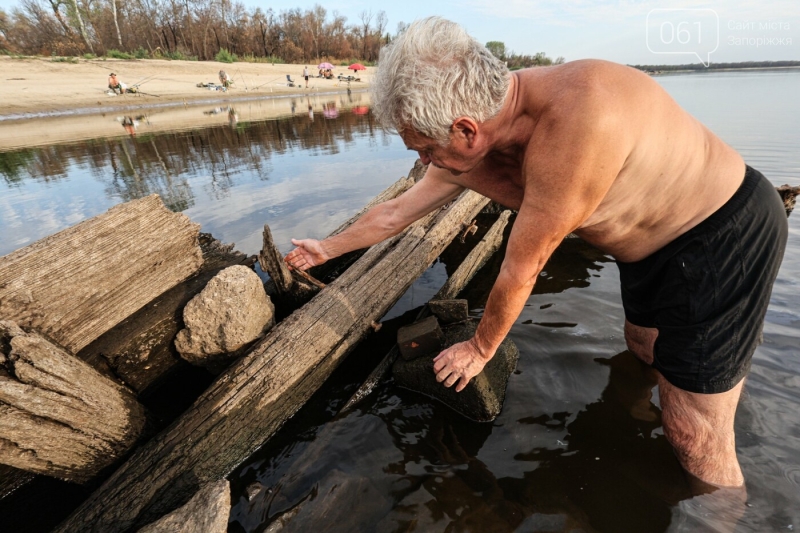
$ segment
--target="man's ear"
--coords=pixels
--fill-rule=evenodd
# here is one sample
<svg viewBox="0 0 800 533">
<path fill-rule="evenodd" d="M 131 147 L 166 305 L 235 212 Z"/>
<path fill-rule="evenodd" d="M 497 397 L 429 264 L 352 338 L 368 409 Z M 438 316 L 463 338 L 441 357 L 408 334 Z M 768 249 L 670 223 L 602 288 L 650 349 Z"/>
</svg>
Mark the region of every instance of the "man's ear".
<svg viewBox="0 0 800 533">
<path fill-rule="evenodd" d="M 471 148 L 474 146 L 475 140 L 479 130 L 479 127 L 476 121 L 469 117 L 464 116 L 456 119 L 453 123 L 451 130 L 455 136 L 463 138 L 467 145 Z"/>
</svg>

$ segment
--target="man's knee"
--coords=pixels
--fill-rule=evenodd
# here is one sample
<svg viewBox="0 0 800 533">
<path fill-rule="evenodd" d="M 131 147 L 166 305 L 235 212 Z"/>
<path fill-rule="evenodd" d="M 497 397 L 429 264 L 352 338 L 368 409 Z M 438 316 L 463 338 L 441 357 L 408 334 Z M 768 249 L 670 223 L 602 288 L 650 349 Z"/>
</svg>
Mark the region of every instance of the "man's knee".
<svg viewBox="0 0 800 533">
<path fill-rule="evenodd" d="M 696 415 L 671 406 L 662 407 L 662 420 L 664 436 L 681 458 L 695 458 L 710 454 L 715 445 L 712 441 L 718 436 L 711 433 L 706 426 L 705 421 L 701 420 Z"/>
<path fill-rule="evenodd" d="M 734 416 L 743 381 L 731 390 L 724 393 L 710 395 L 698 394 L 684 391 L 670 384 L 663 376 L 659 376 L 659 391 L 662 413 L 662 420 L 664 435 L 675 451 L 684 468 L 699 479 L 717 486 L 741 486 L 743 479 L 736 457 L 734 429 Z"/>
</svg>

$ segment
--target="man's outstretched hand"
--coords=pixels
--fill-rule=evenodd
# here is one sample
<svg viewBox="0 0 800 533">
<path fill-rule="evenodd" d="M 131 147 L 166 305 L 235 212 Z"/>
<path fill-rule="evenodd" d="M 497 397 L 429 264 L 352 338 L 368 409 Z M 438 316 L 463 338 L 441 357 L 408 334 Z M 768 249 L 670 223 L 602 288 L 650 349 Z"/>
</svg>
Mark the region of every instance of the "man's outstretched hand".
<svg viewBox="0 0 800 533">
<path fill-rule="evenodd" d="M 301 240 L 293 239 L 290 241 L 297 247 L 285 256 L 284 261 L 296 269 L 304 271 L 314 266 L 320 265 L 330 259 L 320 242 L 314 239 L 305 239 Z"/>
<path fill-rule="evenodd" d="M 437 381 L 442 382 L 445 387 L 452 387 L 457 381 L 456 392 L 462 391 L 473 377 L 480 373 L 491 357 L 484 356 L 471 339 L 467 341 L 455 344 L 441 352 L 434 360 L 434 370 Z"/>
</svg>

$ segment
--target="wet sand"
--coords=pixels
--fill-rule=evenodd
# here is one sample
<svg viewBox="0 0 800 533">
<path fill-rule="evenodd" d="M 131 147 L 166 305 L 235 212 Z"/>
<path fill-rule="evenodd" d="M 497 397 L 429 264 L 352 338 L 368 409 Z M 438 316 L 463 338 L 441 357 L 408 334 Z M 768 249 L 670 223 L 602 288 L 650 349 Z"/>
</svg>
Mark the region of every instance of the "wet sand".
<svg viewBox="0 0 800 533">
<path fill-rule="evenodd" d="M 125 110 L 119 109 L 75 115 L 33 117 L 22 120 L 0 120 L 0 152 L 64 143 L 75 143 L 92 139 L 138 136 L 203 128 L 219 125 L 235 126 L 243 123 L 309 114 L 309 106 L 316 119 L 322 120 L 331 114 L 355 108 L 365 109 L 369 104 L 369 93 L 362 90 L 348 93 L 322 92 L 311 92 L 298 96 L 287 94 L 266 95 L 226 100 L 200 101 L 174 106 L 154 106 Z"/>
<path fill-rule="evenodd" d="M 310 77 L 308 90 L 302 78 L 303 65 L 256 63 L 232 63 L 155 60 L 80 59 L 75 63 L 53 61 L 49 58 L 34 58 L 18 59 L 0 55 L 0 69 L 3 73 L 0 85 L 0 122 L 34 116 L 59 115 L 86 112 L 103 112 L 140 111 L 145 108 L 167 104 L 188 104 L 201 101 L 225 103 L 249 98 L 347 92 L 347 83 Z M 140 94 L 109 96 L 107 86 L 108 75 L 115 72 L 120 81 L 130 86 L 144 80 L 140 86 Z M 222 68 L 234 79 L 234 86 L 226 93 L 196 87 L 198 83 L 218 82 L 218 72 Z M 359 72 L 358 77 L 363 81 L 351 83 L 351 90 L 367 89 L 375 67 L 368 67 L 366 71 Z M 336 67 L 334 74 L 353 74 L 344 67 Z M 288 74 L 296 83 L 296 87 L 288 87 L 286 80 Z M 316 65 L 308 65 L 311 74 L 317 74 Z"/>
</svg>

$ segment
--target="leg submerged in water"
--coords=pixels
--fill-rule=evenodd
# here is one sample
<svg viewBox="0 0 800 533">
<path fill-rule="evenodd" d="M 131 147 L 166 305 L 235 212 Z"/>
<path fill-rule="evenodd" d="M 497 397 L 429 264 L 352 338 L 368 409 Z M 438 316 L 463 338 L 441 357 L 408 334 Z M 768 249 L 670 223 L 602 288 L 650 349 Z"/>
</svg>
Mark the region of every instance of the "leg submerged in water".
<svg viewBox="0 0 800 533">
<path fill-rule="evenodd" d="M 681 464 L 689 474 L 706 483 L 719 487 L 742 487 L 744 480 L 736 454 L 734 428 L 734 418 L 744 379 L 729 391 L 716 394 L 704 394 L 687 392 L 669 383 L 660 373 L 658 380 L 664 435 L 673 447 Z"/>
</svg>

